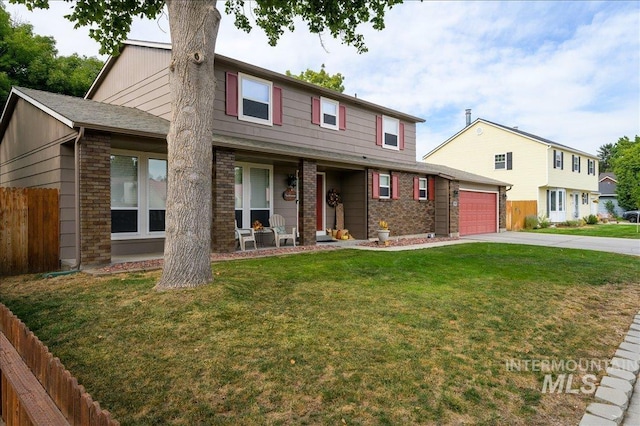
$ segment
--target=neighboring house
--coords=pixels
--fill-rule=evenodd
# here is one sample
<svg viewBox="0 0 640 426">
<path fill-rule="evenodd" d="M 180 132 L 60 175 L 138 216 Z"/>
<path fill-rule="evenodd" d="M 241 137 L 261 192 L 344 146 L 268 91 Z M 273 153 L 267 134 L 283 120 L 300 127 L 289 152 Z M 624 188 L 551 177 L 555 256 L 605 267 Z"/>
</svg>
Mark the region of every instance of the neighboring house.
<svg viewBox="0 0 640 426">
<path fill-rule="evenodd" d="M 284 216 L 289 226 L 297 225 L 301 245 L 316 245 L 316 236 L 335 226 L 336 210 L 326 201 L 329 190 L 339 191 L 343 203 L 345 228 L 357 239 L 375 238 L 379 220 L 386 219 L 394 236 L 432 233 L 448 236 L 481 232 L 497 232 L 505 227 L 505 182 L 446 167 L 416 162 L 416 124 L 425 120 L 216 54 L 215 125 L 212 182 L 212 251 L 226 252 L 235 250 L 234 219 L 240 227 L 248 227 L 257 219 L 266 225 L 274 212 Z M 14 87 L 0 120 L 0 186 L 31 187 L 54 187 L 60 189 L 60 250 L 62 263 L 87 265 L 111 263 L 112 256 L 161 252 L 163 248 L 167 167 L 166 155 L 170 113 L 168 74 L 170 44 L 127 41 L 119 56 L 109 58 L 85 99 Z M 467 192 L 478 197 L 471 203 L 460 202 Z"/>
<path fill-rule="evenodd" d="M 575 219 L 597 213 L 598 199 L 598 160 L 596 156 L 587 153 L 511 127 L 505 126 L 482 119 L 477 119 L 472 123 L 467 114 L 467 126 L 423 157 L 426 163 L 442 164 L 513 184 L 507 193 L 509 201 L 537 201 L 537 213 L 546 215 L 552 222 L 557 223 Z"/>
<path fill-rule="evenodd" d="M 598 208 L 598 214 L 609 216 L 609 214 L 606 208 L 607 201 L 611 201 L 614 206 L 614 212 L 616 216 L 622 216 L 623 210 L 620 206 L 619 208 L 616 190 L 617 190 L 617 180 L 615 174 L 611 172 L 605 172 L 599 174 L 599 194 L 600 192 Z"/>
</svg>

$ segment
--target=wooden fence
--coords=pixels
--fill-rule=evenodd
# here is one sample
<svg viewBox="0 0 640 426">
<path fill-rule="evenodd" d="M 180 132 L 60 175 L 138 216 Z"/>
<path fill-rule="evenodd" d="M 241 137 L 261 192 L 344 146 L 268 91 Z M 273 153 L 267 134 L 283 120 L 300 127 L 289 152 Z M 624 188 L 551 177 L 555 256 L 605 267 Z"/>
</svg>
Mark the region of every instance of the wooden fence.
<svg viewBox="0 0 640 426">
<path fill-rule="evenodd" d="M 0 188 L 0 276 L 52 271 L 59 270 L 59 205 L 57 189 L 30 188 Z"/>
<path fill-rule="evenodd" d="M 0 415 L 8 426 L 19 425 L 45 425 L 50 426 L 61 425 L 118 426 L 119 422 L 111 418 L 111 414 L 100 407 L 62 364 L 58 358 L 54 358 L 45 345 L 4 305 L 0 303 Z"/>
<path fill-rule="evenodd" d="M 525 220 L 526 216 L 531 215 L 538 216 L 537 207 L 537 201 L 533 200 L 527 200 L 525 201 L 507 201 L 507 230 L 516 231 L 523 229 L 525 225 Z"/>
</svg>

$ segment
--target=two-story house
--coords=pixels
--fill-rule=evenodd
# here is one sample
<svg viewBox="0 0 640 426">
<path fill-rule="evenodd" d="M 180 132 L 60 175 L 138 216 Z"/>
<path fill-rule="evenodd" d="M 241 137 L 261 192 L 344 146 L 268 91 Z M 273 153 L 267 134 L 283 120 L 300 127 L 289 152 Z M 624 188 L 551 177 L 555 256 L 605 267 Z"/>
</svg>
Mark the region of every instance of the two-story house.
<svg viewBox="0 0 640 426">
<path fill-rule="evenodd" d="M 598 187 L 598 160 L 596 156 L 520 130 L 479 118 L 472 122 L 467 110 L 467 126 L 423 157 L 426 163 L 443 164 L 495 179 L 508 182 L 514 185 L 507 191 L 508 201 L 536 201 L 538 214 L 546 215 L 551 222 L 557 223 L 580 218 L 597 213 Z"/>
<path fill-rule="evenodd" d="M 443 166 L 416 162 L 416 124 L 423 119 L 324 88 L 220 55 L 215 56 L 215 134 L 212 142 L 212 251 L 226 252 L 235 250 L 234 226 L 249 227 L 256 219 L 266 225 L 274 212 L 283 215 L 289 226 L 298 226 L 300 245 L 316 245 L 316 236 L 336 226 L 336 210 L 326 195 L 339 193 L 344 213 L 344 226 L 357 239 L 375 238 L 379 220 L 386 219 L 394 236 L 431 234 L 446 235 L 477 232 L 474 221 L 488 223 L 483 232 L 497 232 L 505 227 L 504 182 Z M 164 219 L 167 178 L 166 138 L 171 112 L 168 77 L 171 50 L 169 44 L 129 41 L 118 56 L 110 57 L 84 99 L 14 87 L 0 121 L 0 186 L 53 187 L 60 190 L 60 259 L 72 265 L 104 264 L 121 255 L 162 252 L 164 241 Z M 482 216 L 459 205 L 460 185 L 491 195 Z M 460 220 L 472 225 L 460 229 Z"/>
</svg>

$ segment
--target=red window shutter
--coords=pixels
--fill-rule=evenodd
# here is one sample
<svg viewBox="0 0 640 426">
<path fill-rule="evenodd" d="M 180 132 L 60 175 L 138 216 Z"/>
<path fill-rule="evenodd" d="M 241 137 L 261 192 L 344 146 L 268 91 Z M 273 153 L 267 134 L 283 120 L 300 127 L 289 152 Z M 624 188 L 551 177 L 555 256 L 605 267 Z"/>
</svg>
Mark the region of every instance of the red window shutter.
<svg viewBox="0 0 640 426">
<path fill-rule="evenodd" d="M 400 150 L 404 150 L 405 148 L 405 142 L 404 127 L 404 123 L 399 123 L 399 148 Z"/>
<path fill-rule="evenodd" d="M 340 104 L 339 109 L 339 130 L 346 130 L 347 126 L 346 121 L 346 106 Z"/>
<path fill-rule="evenodd" d="M 273 86 L 273 124 L 276 125 L 282 126 L 283 120 L 282 95 L 282 89 L 279 87 Z"/>
<path fill-rule="evenodd" d="M 312 124 L 320 125 L 320 117 L 321 111 L 320 99 L 318 98 L 312 98 Z"/>
<path fill-rule="evenodd" d="M 378 146 L 382 146 L 382 126 L 383 128 L 382 116 L 376 116 L 376 145 Z"/>
<path fill-rule="evenodd" d="M 226 114 L 232 116 L 238 116 L 238 78 L 237 74 L 226 72 Z"/>
<path fill-rule="evenodd" d="M 435 200 L 435 179 L 433 178 L 429 178 L 428 181 L 428 200 L 433 201 Z"/>
<path fill-rule="evenodd" d="M 399 191 L 399 176 L 395 174 L 391 176 L 392 184 L 392 199 L 399 199 L 400 196 Z"/>
<path fill-rule="evenodd" d="M 413 179 L 414 187 L 414 200 L 419 200 L 420 198 L 419 178 L 418 175 L 417 177 L 416 175 Z"/>
<path fill-rule="evenodd" d="M 372 197 L 373 199 L 377 199 L 380 197 L 379 192 L 379 187 L 380 183 L 379 178 L 379 173 L 373 171 L 372 176 Z"/>
</svg>

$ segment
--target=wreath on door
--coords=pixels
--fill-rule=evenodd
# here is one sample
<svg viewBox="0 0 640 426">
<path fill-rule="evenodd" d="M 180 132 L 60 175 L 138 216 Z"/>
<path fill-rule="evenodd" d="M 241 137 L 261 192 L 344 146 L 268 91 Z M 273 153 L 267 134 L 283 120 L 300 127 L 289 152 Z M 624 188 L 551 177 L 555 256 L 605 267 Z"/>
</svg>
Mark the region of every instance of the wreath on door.
<svg viewBox="0 0 640 426">
<path fill-rule="evenodd" d="M 327 194 L 327 203 L 330 207 L 334 207 L 334 209 L 337 205 L 341 203 L 341 198 L 339 193 L 334 189 L 330 189 Z"/>
</svg>

